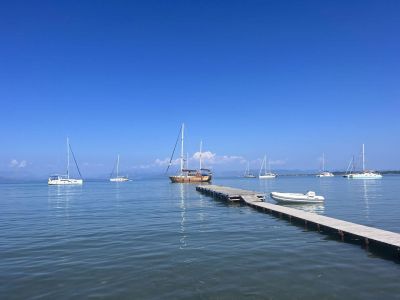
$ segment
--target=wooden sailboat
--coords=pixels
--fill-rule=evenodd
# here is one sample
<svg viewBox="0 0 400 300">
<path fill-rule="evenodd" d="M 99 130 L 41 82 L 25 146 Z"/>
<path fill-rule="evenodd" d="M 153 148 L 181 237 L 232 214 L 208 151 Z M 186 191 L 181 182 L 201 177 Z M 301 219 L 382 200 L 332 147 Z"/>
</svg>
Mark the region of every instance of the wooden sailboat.
<svg viewBox="0 0 400 300">
<path fill-rule="evenodd" d="M 69 138 L 67 136 L 67 174 L 65 175 L 53 175 L 49 177 L 48 181 L 48 185 L 79 185 L 83 184 L 83 180 L 77 163 L 73 152 L 69 142 Z M 70 153 L 71 153 L 80 177 L 79 179 L 70 178 Z"/>
<path fill-rule="evenodd" d="M 212 178 L 211 170 L 202 168 L 202 142 L 200 142 L 200 155 L 199 162 L 200 166 L 198 170 L 193 169 L 189 169 L 187 166 L 188 160 L 188 156 L 186 162 L 186 167 L 185 169 L 184 148 L 184 124 L 182 124 L 180 133 L 181 135 L 181 145 L 180 166 L 180 170 L 178 175 L 172 176 L 169 177 L 172 183 L 193 183 L 206 182 L 210 182 Z M 175 149 L 174 148 L 170 161 L 168 168 L 170 167 Z"/>
<path fill-rule="evenodd" d="M 129 178 L 126 176 L 119 176 L 119 167 L 120 157 L 118 154 L 117 158 L 116 167 L 116 177 L 112 177 L 114 170 L 112 172 L 110 177 L 110 181 L 113 182 L 124 182 L 129 181 Z M 114 168 L 115 170 L 115 165 Z"/>
</svg>

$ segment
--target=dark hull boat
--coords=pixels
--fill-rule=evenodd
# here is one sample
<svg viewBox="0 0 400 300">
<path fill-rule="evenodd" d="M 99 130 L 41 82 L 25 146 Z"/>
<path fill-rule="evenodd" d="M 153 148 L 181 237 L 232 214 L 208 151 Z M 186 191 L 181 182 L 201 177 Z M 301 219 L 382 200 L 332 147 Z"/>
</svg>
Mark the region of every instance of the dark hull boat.
<svg viewBox="0 0 400 300">
<path fill-rule="evenodd" d="M 212 179 L 212 175 L 210 171 L 211 170 L 205 169 L 200 170 L 203 171 L 209 172 L 207 174 L 203 172 L 200 172 L 196 170 L 181 170 L 183 171 L 181 175 L 177 175 L 169 177 L 172 183 L 193 183 L 210 182 Z"/>
<path fill-rule="evenodd" d="M 180 171 L 178 175 L 168 176 L 172 183 L 204 183 L 212 181 L 212 174 L 211 170 L 202 168 L 202 141 L 200 144 L 200 148 L 199 157 L 200 167 L 198 170 L 192 169 L 188 169 L 188 157 L 185 162 L 185 160 L 183 155 L 184 151 L 183 152 L 184 142 L 184 125 L 183 123 L 180 132 L 181 144 L 180 167 Z M 171 164 L 177 144 L 179 139 L 179 134 L 176 142 L 175 147 L 171 156 L 170 162 L 168 167 L 167 172 Z"/>
</svg>

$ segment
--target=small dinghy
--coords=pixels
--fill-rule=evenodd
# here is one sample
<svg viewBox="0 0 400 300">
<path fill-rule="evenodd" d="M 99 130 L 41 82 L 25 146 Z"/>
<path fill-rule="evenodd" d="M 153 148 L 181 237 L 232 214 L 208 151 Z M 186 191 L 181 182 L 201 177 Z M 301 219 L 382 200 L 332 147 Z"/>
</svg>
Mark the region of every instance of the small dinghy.
<svg viewBox="0 0 400 300">
<path fill-rule="evenodd" d="M 270 193 L 271 198 L 278 202 L 287 203 L 320 203 L 324 201 L 324 197 L 322 196 L 317 196 L 314 191 L 308 191 L 308 192 L 304 194 L 298 193 L 291 193 L 271 192 L 271 195 Z"/>
</svg>

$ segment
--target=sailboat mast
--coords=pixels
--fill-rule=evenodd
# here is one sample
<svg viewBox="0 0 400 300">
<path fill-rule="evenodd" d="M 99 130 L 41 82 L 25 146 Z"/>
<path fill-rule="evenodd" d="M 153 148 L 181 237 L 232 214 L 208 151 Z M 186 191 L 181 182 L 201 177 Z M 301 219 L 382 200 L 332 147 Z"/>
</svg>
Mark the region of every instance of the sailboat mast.
<svg viewBox="0 0 400 300">
<path fill-rule="evenodd" d="M 118 153 L 117 160 L 117 170 L 116 175 L 118 176 L 116 176 L 118 179 L 119 171 L 119 161 L 120 157 Z"/>
<path fill-rule="evenodd" d="M 326 171 L 325 170 L 325 157 L 323 152 L 322 159 L 322 172 Z"/>
<path fill-rule="evenodd" d="M 364 144 L 362 144 L 362 163 L 363 173 L 365 170 L 365 153 Z"/>
<path fill-rule="evenodd" d="M 67 137 L 67 177 L 69 180 L 69 174 L 70 164 L 69 149 L 70 148 L 69 145 L 69 137 Z"/>
<path fill-rule="evenodd" d="M 268 173 L 267 172 L 267 157 L 265 153 L 264 158 L 264 164 L 263 162 L 264 168 L 264 174 Z"/>
<path fill-rule="evenodd" d="M 200 142 L 200 148 L 199 163 L 199 168 L 201 171 L 202 167 L 202 139 Z"/>
<path fill-rule="evenodd" d="M 184 123 L 182 123 L 181 138 L 181 161 L 180 168 L 181 174 L 183 173 L 184 163 Z"/>
</svg>

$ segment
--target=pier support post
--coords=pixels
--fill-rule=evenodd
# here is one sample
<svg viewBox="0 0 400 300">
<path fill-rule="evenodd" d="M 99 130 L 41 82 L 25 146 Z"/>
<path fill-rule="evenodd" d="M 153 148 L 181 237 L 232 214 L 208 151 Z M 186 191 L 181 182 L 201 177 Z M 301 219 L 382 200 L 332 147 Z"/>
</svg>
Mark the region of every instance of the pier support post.
<svg viewBox="0 0 400 300">
<path fill-rule="evenodd" d="M 368 238 L 364 238 L 366 250 L 368 250 L 369 246 L 369 239 Z"/>
<path fill-rule="evenodd" d="M 339 236 L 340 234 L 341 241 L 344 241 L 344 235 L 343 231 L 339 230 L 338 229 Z"/>
</svg>

